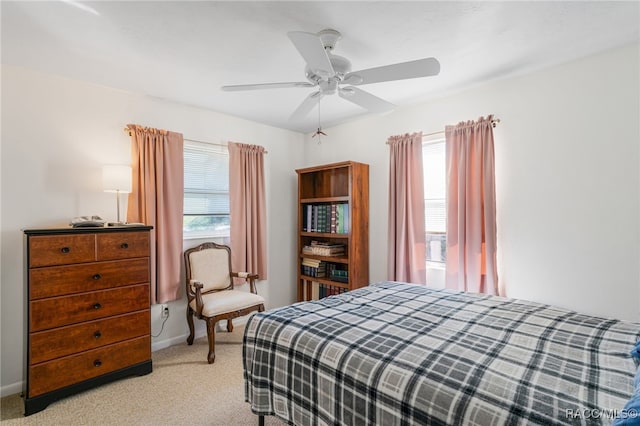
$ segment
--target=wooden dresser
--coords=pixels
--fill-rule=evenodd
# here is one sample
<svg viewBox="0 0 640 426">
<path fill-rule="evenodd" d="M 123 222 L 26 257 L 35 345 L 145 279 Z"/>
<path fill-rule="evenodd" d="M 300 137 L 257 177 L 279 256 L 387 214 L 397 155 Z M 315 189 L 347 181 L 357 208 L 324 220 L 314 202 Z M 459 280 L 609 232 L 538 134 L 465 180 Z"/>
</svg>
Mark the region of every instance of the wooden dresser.
<svg viewBox="0 0 640 426">
<path fill-rule="evenodd" d="M 130 227 L 43 229 L 25 230 L 25 257 L 26 271 L 25 318 L 26 338 L 24 380 L 25 415 L 36 413 L 61 398 L 130 375 L 142 375 L 152 372 L 150 324 L 150 226 Z"/>
</svg>

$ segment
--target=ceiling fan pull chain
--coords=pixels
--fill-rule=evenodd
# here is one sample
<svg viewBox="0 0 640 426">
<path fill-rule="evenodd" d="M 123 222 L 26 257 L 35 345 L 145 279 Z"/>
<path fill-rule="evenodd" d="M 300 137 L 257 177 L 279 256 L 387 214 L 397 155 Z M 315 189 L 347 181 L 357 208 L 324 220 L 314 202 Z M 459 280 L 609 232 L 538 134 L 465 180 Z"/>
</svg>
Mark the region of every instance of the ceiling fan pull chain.
<svg viewBox="0 0 640 426">
<path fill-rule="evenodd" d="M 321 126 L 321 98 L 318 102 L 318 132 L 317 130 L 318 136 L 318 140 L 317 144 L 320 145 L 321 143 L 321 137 L 322 133 Z"/>
</svg>

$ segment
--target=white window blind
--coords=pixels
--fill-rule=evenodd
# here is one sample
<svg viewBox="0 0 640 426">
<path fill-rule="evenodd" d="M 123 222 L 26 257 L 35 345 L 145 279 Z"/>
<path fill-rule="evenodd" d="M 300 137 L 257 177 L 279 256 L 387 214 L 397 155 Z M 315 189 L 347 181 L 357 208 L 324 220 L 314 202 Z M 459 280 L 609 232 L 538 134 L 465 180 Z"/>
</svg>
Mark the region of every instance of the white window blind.
<svg viewBox="0 0 640 426">
<path fill-rule="evenodd" d="M 229 159 L 228 150 L 225 146 L 189 141 L 184 141 L 184 236 L 228 236 L 229 232 Z"/>
<path fill-rule="evenodd" d="M 423 144 L 423 159 L 424 181 L 425 203 L 425 230 L 428 232 L 446 232 L 446 177 L 445 146 L 444 141 L 439 141 Z"/>
</svg>

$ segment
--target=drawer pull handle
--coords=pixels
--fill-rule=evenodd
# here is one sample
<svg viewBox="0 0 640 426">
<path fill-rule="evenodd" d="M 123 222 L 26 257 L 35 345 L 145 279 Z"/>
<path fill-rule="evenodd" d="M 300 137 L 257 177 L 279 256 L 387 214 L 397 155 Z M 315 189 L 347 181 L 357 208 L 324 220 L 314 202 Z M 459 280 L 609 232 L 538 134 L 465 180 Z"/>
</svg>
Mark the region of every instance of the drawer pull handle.
<svg viewBox="0 0 640 426">
<path fill-rule="evenodd" d="M 96 274 L 92 276 L 93 280 L 97 280 L 101 279 L 101 275 L 100 274 Z"/>
<path fill-rule="evenodd" d="M 96 367 L 100 367 L 102 364 L 101 360 L 97 359 L 99 360 L 94 360 L 93 365 Z"/>
<path fill-rule="evenodd" d="M 70 252 L 70 248 L 68 247 L 63 247 L 60 249 L 61 253 L 66 254 Z"/>
<path fill-rule="evenodd" d="M 94 309 L 97 310 L 101 308 L 103 306 L 99 303 L 95 303 L 93 306 Z"/>
<path fill-rule="evenodd" d="M 97 339 L 99 339 L 102 335 L 100 331 L 96 331 L 94 334 L 94 337 Z"/>
<path fill-rule="evenodd" d="M 123 249 L 128 249 L 129 247 L 128 243 L 122 243 L 120 247 Z"/>
</svg>

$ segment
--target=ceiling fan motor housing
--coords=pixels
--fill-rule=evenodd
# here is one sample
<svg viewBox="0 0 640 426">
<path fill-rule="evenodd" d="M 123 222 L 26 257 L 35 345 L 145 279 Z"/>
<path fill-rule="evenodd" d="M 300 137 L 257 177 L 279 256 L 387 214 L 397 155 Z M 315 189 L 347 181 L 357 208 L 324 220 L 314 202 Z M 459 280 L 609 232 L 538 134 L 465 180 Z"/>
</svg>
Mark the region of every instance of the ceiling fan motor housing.
<svg viewBox="0 0 640 426">
<path fill-rule="evenodd" d="M 335 55 L 332 52 L 337 42 L 342 36 L 338 31 L 330 29 L 326 29 L 316 33 L 323 45 L 334 72 L 331 76 L 321 75 L 308 67 L 304 68 L 306 77 L 311 83 L 318 84 L 323 81 L 329 83 L 321 86 L 323 92 L 335 92 L 336 85 L 343 79 L 344 75 L 351 71 L 351 62 L 347 59 L 341 56 Z"/>
</svg>

